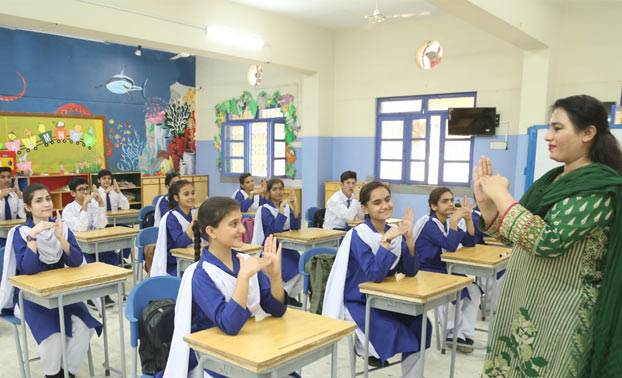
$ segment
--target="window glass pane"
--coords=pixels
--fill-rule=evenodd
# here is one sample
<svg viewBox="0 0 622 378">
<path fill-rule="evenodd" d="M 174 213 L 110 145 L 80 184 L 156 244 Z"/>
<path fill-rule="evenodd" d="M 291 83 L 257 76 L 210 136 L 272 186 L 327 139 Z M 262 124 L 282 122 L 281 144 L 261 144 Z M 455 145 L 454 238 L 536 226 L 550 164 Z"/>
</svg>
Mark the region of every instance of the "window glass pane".
<svg viewBox="0 0 622 378">
<path fill-rule="evenodd" d="M 422 107 L 422 100 L 386 100 L 381 102 L 380 113 L 389 113 L 412 112 L 420 112 Z"/>
<path fill-rule="evenodd" d="M 437 98 L 429 99 L 427 109 L 429 111 L 441 111 L 449 109 L 447 108 L 460 107 L 475 107 L 475 99 L 472 95 L 467 97 L 459 97 Z"/>
<path fill-rule="evenodd" d="M 430 150 L 428 160 L 429 164 L 428 179 L 427 183 L 431 185 L 435 185 L 438 183 L 438 179 L 440 147 L 440 138 L 441 116 L 434 116 L 430 118 Z"/>
<path fill-rule="evenodd" d="M 227 150 L 225 152 L 225 156 L 234 157 L 244 157 L 244 143 L 242 142 L 230 142 L 225 144 L 227 146 Z"/>
<path fill-rule="evenodd" d="M 277 141 L 274 144 L 274 158 L 285 158 L 286 145 L 285 142 L 281 142 Z"/>
<path fill-rule="evenodd" d="M 284 140 L 285 138 L 285 128 L 283 123 L 275 123 L 274 126 L 274 139 L 277 140 Z"/>
<path fill-rule="evenodd" d="M 402 180 L 402 162 L 392 161 L 380 161 L 380 178 L 390 180 Z"/>
<path fill-rule="evenodd" d="M 412 138 L 425 138 L 426 136 L 426 119 L 416 119 L 412 121 Z"/>
<path fill-rule="evenodd" d="M 425 162 L 411 162 L 410 165 L 410 180 L 413 181 L 417 181 L 424 182 L 425 180 Z"/>
<path fill-rule="evenodd" d="M 425 160 L 426 156 L 426 141 L 424 140 L 418 140 L 416 141 L 412 141 L 411 144 L 411 159 L 416 160 Z"/>
<path fill-rule="evenodd" d="M 267 132 L 267 123 L 263 122 L 256 122 L 251 124 L 251 148 L 250 159 L 251 173 L 253 176 L 266 177 L 268 174 L 268 168 L 267 143 L 268 139 Z"/>
<path fill-rule="evenodd" d="M 274 176 L 284 176 L 285 174 L 285 160 L 283 159 L 279 159 L 274 161 Z"/>
<path fill-rule="evenodd" d="M 470 168 L 469 163 L 445 163 L 443 169 L 443 181 L 445 182 L 468 183 L 469 175 Z"/>
<path fill-rule="evenodd" d="M 227 133 L 225 139 L 232 140 L 244 140 L 244 126 L 240 125 L 238 126 L 226 126 L 225 129 Z"/>
<path fill-rule="evenodd" d="M 470 151 L 471 141 L 446 141 L 444 149 L 444 160 L 457 160 L 470 161 Z"/>
<path fill-rule="evenodd" d="M 402 159 L 403 142 L 399 141 L 382 141 L 381 144 L 381 159 Z"/>
<path fill-rule="evenodd" d="M 229 173 L 243 173 L 244 171 L 244 160 L 242 159 L 225 159 L 225 171 Z"/>
<path fill-rule="evenodd" d="M 259 118 L 280 118 L 284 117 L 283 113 L 281 112 L 280 108 L 265 108 L 267 109 L 263 109 L 259 110 Z"/>
<path fill-rule="evenodd" d="M 403 139 L 403 130 L 404 122 L 401 120 L 392 120 L 390 121 L 382 121 L 381 126 L 381 139 Z"/>
</svg>

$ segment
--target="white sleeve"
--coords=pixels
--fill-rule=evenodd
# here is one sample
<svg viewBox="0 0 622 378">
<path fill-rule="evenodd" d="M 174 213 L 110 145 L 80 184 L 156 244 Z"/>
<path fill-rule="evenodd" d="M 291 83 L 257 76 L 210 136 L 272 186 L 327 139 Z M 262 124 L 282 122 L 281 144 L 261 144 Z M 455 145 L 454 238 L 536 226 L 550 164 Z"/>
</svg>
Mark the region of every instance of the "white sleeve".
<svg viewBox="0 0 622 378">
<path fill-rule="evenodd" d="M 62 219 L 73 232 L 82 232 L 88 230 L 89 222 L 89 217 L 87 212 L 82 210 L 81 206 L 77 206 L 67 205 L 63 210 L 62 215 Z"/>
<path fill-rule="evenodd" d="M 93 223 L 94 221 L 93 227 L 96 229 L 101 229 L 106 227 L 108 223 L 106 214 L 106 210 L 105 206 L 101 208 L 97 202 L 93 199 L 89 205 L 89 210 L 93 215 Z"/>
<path fill-rule="evenodd" d="M 346 220 L 347 221 L 352 221 L 356 216 L 358 211 L 356 206 L 352 206 L 353 202 L 349 208 L 346 205 L 334 197 L 331 197 L 327 203 L 327 207 L 335 214 L 337 218 Z"/>
<path fill-rule="evenodd" d="M 130 206 L 129 207 L 129 202 L 122 192 L 118 192 L 120 193 L 117 193 L 118 203 L 118 208 L 122 210 L 128 210 Z"/>
</svg>

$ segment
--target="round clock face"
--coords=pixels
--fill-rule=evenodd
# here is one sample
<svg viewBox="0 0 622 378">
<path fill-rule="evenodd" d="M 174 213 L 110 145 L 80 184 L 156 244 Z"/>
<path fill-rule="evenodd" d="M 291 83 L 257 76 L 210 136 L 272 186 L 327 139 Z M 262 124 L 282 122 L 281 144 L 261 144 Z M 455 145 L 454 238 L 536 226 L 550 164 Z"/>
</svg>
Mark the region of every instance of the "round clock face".
<svg viewBox="0 0 622 378">
<path fill-rule="evenodd" d="M 426 70 L 432 69 L 437 66 L 441 62 L 443 51 L 441 44 L 437 41 L 427 41 L 418 48 L 416 54 L 416 62 L 419 67 Z"/>
<path fill-rule="evenodd" d="M 254 87 L 258 86 L 260 85 L 263 78 L 263 69 L 262 65 L 251 65 L 248 70 L 247 75 L 247 80 L 250 85 Z"/>
</svg>

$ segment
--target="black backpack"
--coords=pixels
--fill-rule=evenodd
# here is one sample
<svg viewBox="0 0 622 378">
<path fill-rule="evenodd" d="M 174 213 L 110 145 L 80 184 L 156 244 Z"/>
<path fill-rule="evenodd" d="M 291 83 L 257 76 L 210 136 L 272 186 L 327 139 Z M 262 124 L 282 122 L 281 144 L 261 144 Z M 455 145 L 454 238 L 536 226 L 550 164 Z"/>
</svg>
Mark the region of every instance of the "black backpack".
<svg viewBox="0 0 622 378">
<path fill-rule="evenodd" d="M 154 226 L 154 222 L 155 211 L 151 211 L 146 214 L 139 227 L 141 229 L 142 229 Z"/>
<path fill-rule="evenodd" d="M 143 374 L 154 375 L 158 372 L 164 370 L 166 366 L 174 328 L 175 302 L 171 299 L 150 301 L 143 310 L 139 323 L 139 337 L 140 339 L 139 352 Z"/>
<path fill-rule="evenodd" d="M 316 211 L 313 217 L 313 222 L 317 228 L 321 228 L 323 227 L 324 217 L 325 219 L 326 208 L 323 208 Z"/>
</svg>

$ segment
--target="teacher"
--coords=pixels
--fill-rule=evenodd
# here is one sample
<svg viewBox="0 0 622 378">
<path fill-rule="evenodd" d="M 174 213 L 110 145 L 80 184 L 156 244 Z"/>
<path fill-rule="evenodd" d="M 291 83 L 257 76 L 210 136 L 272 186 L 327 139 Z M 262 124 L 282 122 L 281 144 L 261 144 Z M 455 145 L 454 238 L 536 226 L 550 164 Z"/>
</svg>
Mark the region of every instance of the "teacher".
<svg viewBox="0 0 622 378">
<path fill-rule="evenodd" d="M 510 195 L 508 178 L 493 174 L 492 162 L 483 156 L 474 171 L 473 190 L 482 215 L 480 226 L 489 234 L 513 246 L 513 253 L 507 268 L 507 275 L 491 335 L 483 373 L 487 377 L 622 377 L 622 152 L 616 139 L 610 132 L 606 108 L 596 99 L 585 94 L 557 100 L 553 105 L 546 140 L 549 146 L 550 158 L 564 164 L 547 173 L 535 182 L 518 202 Z"/>
</svg>

